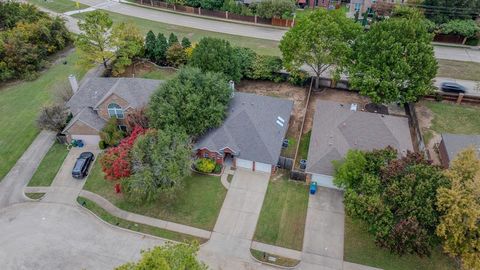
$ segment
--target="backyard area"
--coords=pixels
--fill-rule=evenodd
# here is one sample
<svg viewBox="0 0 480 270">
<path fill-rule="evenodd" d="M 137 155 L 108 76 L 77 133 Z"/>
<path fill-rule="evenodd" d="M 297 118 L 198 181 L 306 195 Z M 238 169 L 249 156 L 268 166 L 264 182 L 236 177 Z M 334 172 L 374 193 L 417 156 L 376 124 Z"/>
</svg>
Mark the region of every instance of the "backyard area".
<svg viewBox="0 0 480 270">
<path fill-rule="evenodd" d="M 459 105 L 445 102 L 422 101 L 416 105 L 416 111 L 421 131 L 426 145 L 431 157 L 436 162 L 440 162 L 436 151 L 436 146 L 441 140 L 440 133 L 465 134 L 480 134 L 480 106 Z"/>
<path fill-rule="evenodd" d="M 163 68 L 158 67 L 152 63 L 147 61 L 141 61 L 133 64 L 126 68 L 124 72 L 117 77 L 121 77 L 142 78 L 150 79 L 163 80 L 167 80 L 173 78 L 177 72 L 174 68 L 162 67 Z"/>
<path fill-rule="evenodd" d="M 35 122 L 38 113 L 41 107 L 53 100 L 53 93 L 57 86 L 63 84 L 68 84 L 68 74 L 75 74 L 78 79 L 81 79 L 86 72 L 87 68 L 76 65 L 78 58 L 76 53 L 63 52 L 59 54 L 59 58 L 49 69 L 42 72 L 36 80 L 16 82 L 0 86 L 0 122 L 3 126 L 0 130 L 0 180 L 4 177 L 35 138 L 39 132 Z"/>
<path fill-rule="evenodd" d="M 308 187 L 302 182 L 288 181 L 289 173 L 284 173 L 286 174 L 276 180 L 270 180 L 266 193 L 254 236 L 254 240 L 265 243 L 302 251 L 304 230 L 308 203 Z"/>
<path fill-rule="evenodd" d="M 117 181 L 105 180 L 99 163 L 95 163 L 85 184 L 84 189 L 100 195 L 121 209 L 143 215 L 187 225 L 207 230 L 212 230 L 215 224 L 226 194 L 226 190 L 221 183 L 219 177 L 211 176 L 206 176 L 193 173 L 183 181 L 184 187 L 176 194 L 174 199 L 170 201 L 161 198 L 156 201 L 139 205 L 131 203 L 125 200 L 122 194 L 115 193 L 114 186 Z"/>
<path fill-rule="evenodd" d="M 50 186 L 58 171 L 62 165 L 68 153 L 68 151 L 65 145 L 57 143 L 54 143 L 41 162 L 35 173 L 32 178 L 28 184 L 28 186 Z"/>
<path fill-rule="evenodd" d="M 208 36 L 228 40 L 232 45 L 250 48 L 260 54 L 281 56 L 277 41 L 240 36 L 208 31 L 185 27 L 162 23 L 153 21 L 106 11 L 107 12 L 114 23 L 126 22 L 135 24 L 140 29 L 141 33 L 145 35 L 150 30 L 154 31 L 156 34 L 160 32 L 167 36 L 173 32 L 180 38 L 187 37 L 194 43 L 198 42 L 202 38 Z M 87 13 L 77 14 L 72 16 L 76 18 L 84 18 Z"/>
<path fill-rule="evenodd" d="M 380 248 L 375 245 L 375 241 L 373 236 L 367 232 L 366 226 L 359 221 L 352 219 L 346 214 L 345 219 L 344 260 L 350 262 L 376 267 L 386 270 L 403 270 L 407 269 L 412 270 L 451 270 L 456 269 L 454 262 L 441 252 L 440 248 L 433 251 L 430 257 L 421 258 L 417 256 L 411 255 L 400 256 L 394 255 L 388 251 Z"/>
</svg>

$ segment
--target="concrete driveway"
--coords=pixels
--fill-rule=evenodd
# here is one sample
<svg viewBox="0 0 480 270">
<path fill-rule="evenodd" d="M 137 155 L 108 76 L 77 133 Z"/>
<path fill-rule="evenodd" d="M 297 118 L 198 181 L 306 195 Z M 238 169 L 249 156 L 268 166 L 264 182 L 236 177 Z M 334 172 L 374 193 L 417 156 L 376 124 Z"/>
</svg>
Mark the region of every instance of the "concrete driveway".
<svg viewBox="0 0 480 270">
<path fill-rule="evenodd" d="M 315 195 L 309 195 L 309 201 L 306 222 L 302 258 L 302 262 L 321 265 L 325 266 L 325 269 L 343 269 L 344 237 L 344 217 L 343 192 L 338 190 L 320 187 Z"/>
<path fill-rule="evenodd" d="M 266 173 L 254 172 L 242 169 L 237 169 L 231 183 L 209 242 L 204 247 L 204 251 L 207 255 L 212 253 L 222 255 L 235 257 L 250 262 L 251 260 L 250 250 L 251 241 L 253 237 L 267 188 L 270 175 Z"/>
<path fill-rule="evenodd" d="M 99 149 L 95 147 L 90 148 L 72 148 L 69 152 L 53 181 L 50 190 L 43 199 L 44 202 L 53 202 L 60 203 L 76 205 L 76 199 L 81 190 L 82 190 L 87 178 L 81 179 L 76 179 L 72 177 L 71 172 L 74 165 L 79 155 L 83 152 L 91 152 L 95 155 L 95 159 L 98 157 Z M 98 164 L 92 164 L 90 167 L 91 172 L 93 166 Z"/>
</svg>

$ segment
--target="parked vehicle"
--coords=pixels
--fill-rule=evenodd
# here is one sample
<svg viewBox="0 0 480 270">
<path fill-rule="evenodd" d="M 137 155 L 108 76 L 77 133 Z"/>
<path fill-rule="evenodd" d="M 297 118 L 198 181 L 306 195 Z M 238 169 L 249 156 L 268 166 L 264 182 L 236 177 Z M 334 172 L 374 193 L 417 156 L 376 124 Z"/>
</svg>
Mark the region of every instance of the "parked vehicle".
<svg viewBox="0 0 480 270">
<path fill-rule="evenodd" d="M 77 159 L 75 164 L 72 170 L 72 175 L 74 178 L 81 179 L 88 175 L 88 170 L 90 166 L 94 159 L 94 154 L 90 152 L 82 152 Z"/>
<path fill-rule="evenodd" d="M 453 82 L 443 82 L 440 87 L 441 90 L 445 92 L 466 93 L 466 88 L 463 86 L 457 83 Z"/>
</svg>

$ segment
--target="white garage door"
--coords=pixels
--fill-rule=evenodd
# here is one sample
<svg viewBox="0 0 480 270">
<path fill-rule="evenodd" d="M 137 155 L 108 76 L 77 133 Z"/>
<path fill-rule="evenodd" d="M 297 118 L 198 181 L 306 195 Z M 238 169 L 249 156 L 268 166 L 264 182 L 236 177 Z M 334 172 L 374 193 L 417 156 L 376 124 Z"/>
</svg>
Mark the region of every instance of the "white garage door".
<svg viewBox="0 0 480 270">
<path fill-rule="evenodd" d="M 255 163 L 255 170 L 258 171 L 264 172 L 271 173 L 271 170 L 272 166 L 273 165 L 264 163 L 256 162 Z"/>
<path fill-rule="evenodd" d="M 100 140 L 100 136 L 96 135 L 72 135 L 72 139 L 79 140 L 79 139 L 83 141 L 85 145 L 94 146 L 98 146 L 98 144 Z"/>
<path fill-rule="evenodd" d="M 236 158 L 236 166 L 239 167 L 246 168 L 252 170 L 253 168 L 253 161 L 247 160 Z"/>
<path fill-rule="evenodd" d="M 328 187 L 326 188 L 340 189 L 334 185 L 333 182 L 333 178 L 334 177 L 325 175 L 317 174 L 312 174 L 312 181 L 318 182 L 317 183 L 317 185 L 319 186 Z"/>
</svg>

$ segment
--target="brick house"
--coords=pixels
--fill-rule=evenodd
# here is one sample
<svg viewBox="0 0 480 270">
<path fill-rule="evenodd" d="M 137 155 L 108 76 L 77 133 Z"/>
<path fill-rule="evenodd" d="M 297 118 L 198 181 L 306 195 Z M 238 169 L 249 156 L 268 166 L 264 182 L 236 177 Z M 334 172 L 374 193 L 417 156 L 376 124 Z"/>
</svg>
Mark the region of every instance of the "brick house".
<svg viewBox="0 0 480 270">
<path fill-rule="evenodd" d="M 322 100 L 317 102 L 313 122 L 308 152 L 307 163 L 305 171 L 307 174 L 307 182 L 314 181 L 320 186 L 331 188 L 338 188 L 333 183 L 334 167 L 331 161 L 341 160 L 350 149 L 356 149 L 368 151 L 383 148 L 390 146 L 398 150 L 400 156 L 405 154 L 409 151 L 413 151 L 413 145 L 410 132 L 408 118 L 361 111 L 357 111 L 357 105 L 343 104 L 335 102 Z"/>
<path fill-rule="evenodd" d="M 480 135 L 468 135 L 446 134 L 441 134 L 442 139 L 439 148 L 439 153 L 441 164 L 444 168 L 449 168 L 452 160 L 456 157 L 458 153 L 465 149 L 469 147 L 473 147 L 477 150 L 477 154 L 478 154 L 480 158 Z"/>
<path fill-rule="evenodd" d="M 285 137 L 293 107 L 293 101 L 277 98 L 244 93 L 235 93 L 229 105 L 228 114 L 224 122 L 220 127 L 213 129 L 208 132 L 195 144 L 194 149 L 196 156 L 201 158 L 203 157 L 212 159 L 221 164 L 227 163 L 236 168 L 240 167 L 255 171 L 260 171 L 270 173 L 274 172 L 279 159 L 283 141 Z"/>
<path fill-rule="evenodd" d="M 97 145 L 100 140 L 99 133 L 107 122 L 109 118 L 114 117 L 118 118 L 120 123 L 119 128 L 123 128 L 122 123 L 123 120 L 129 112 L 136 108 L 140 108 L 147 104 L 151 95 L 160 85 L 163 81 L 134 78 L 90 78 L 78 87 L 75 78 L 71 76 L 69 78 L 74 94 L 66 104 L 73 116 L 71 120 L 65 128 L 62 133 L 66 135 L 68 141 L 75 139 L 82 139 L 86 145 Z"/>
<path fill-rule="evenodd" d="M 381 2 L 393 4 L 402 4 L 407 2 L 407 0 L 351 0 L 350 2 L 349 13 L 353 15 L 357 12 L 361 15 L 362 14 L 366 12 L 376 3 Z"/>
</svg>

